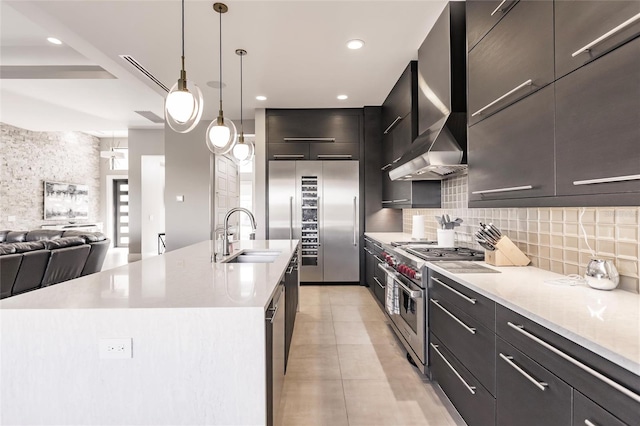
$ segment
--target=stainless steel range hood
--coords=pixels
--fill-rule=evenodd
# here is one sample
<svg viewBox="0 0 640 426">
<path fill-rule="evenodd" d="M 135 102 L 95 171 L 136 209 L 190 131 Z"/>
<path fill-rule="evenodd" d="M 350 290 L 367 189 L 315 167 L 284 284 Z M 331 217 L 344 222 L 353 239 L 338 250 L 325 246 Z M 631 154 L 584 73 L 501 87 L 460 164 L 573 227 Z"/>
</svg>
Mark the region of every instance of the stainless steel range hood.
<svg viewBox="0 0 640 426">
<path fill-rule="evenodd" d="M 451 113 L 434 124 L 431 128 L 424 132 L 413 142 L 411 150 L 404 154 L 396 167 L 389 171 L 390 180 L 440 180 L 466 173 L 467 165 L 461 163 L 464 157 L 464 152 L 458 141 L 462 136 L 466 141 L 466 113 Z"/>
<path fill-rule="evenodd" d="M 418 53 L 418 109 L 419 135 L 413 142 L 410 148 L 388 173 L 391 180 L 440 180 L 466 173 L 467 123 L 466 84 L 466 39 L 465 2 L 450 2 L 446 6 L 420 47 Z"/>
</svg>

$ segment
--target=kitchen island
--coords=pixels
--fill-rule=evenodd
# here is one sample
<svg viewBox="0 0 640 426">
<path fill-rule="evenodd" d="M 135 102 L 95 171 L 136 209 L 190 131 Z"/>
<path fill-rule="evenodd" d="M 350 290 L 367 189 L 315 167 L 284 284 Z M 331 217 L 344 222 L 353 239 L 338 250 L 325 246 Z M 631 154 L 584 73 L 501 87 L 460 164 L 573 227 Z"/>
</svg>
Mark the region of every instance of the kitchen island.
<svg viewBox="0 0 640 426">
<path fill-rule="evenodd" d="M 265 311 L 298 247 L 297 239 L 236 242 L 231 258 L 244 250 L 266 250 L 280 252 L 272 263 L 210 263 L 211 244 L 207 241 L 154 257 L 3 300 L 0 304 L 1 356 L 0 424 L 129 424 L 168 425 L 189 424 L 232 425 L 264 425 L 266 393 L 265 368 Z M 130 339 L 132 356 L 119 359 L 106 358 L 100 348 L 110 338 Z"/>
</svg>

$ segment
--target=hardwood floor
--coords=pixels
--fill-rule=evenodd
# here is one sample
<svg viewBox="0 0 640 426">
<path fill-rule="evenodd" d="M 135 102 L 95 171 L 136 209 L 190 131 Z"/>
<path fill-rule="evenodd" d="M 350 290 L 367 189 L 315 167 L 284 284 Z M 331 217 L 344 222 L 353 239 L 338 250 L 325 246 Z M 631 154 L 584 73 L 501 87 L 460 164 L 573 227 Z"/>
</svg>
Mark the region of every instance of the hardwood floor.
<svg viewBox="0 0 640 426">
<path fill-rule="evenodd" d="M 300 286 L 300 310 L 297 317 L 284 387 L 282 405 L 284 426 L 386 426 L 435 425 L 439 426 L 463 424 L 448 402 L 443 403 L 437 389 L 406 360 L 406 353 L 393 334 L 381 309 L 367 288 L 358 286 Z"/>
</svg>

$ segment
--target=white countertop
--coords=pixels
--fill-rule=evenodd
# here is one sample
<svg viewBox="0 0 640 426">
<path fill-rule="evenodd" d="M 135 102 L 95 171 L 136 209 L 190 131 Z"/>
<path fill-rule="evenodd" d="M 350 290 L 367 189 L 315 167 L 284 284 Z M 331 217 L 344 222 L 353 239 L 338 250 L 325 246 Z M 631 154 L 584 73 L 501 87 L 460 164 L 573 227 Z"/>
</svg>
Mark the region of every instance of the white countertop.
<svg viewBox="0 0 640 426">
<path fill-rule="evenodd" d="M 233 255 L 242 250 L 251 249 L 278 250 L 280 254 L 273 263 L 210 263 L 211 243 L 206 241 L 117 268 L 108 270 L 1 300 L 0 309 L 136 309 L 159 308 L 233 308 L 238 307 L 265 308 L 288 265 L 290 259 L 298 245 L 298 240 L 235 241 Z"/>
<path fill-rule="evenodd" d="M 564 286 L 545 283 L 545 281 L 561 278 L 563 275 L 533 267 L 496 267 L 479 262 L 484 266 L 498 270 L 500 274 L 473 273 L 455 274 L 438 267 L 438 262 L 426 262 L 426 266 L 465 285 L 471 289 L 528 318 L 607 359 L 637 375 L 640 375 L 640 295 L 621 290 L 605 291 L 593 289 L 584 285 Z M 366 233 L 365 235 L 379 242 L 388 244 L 392 241 L 411 241 L 410 234 L 396 233 Z"/>
</svg>

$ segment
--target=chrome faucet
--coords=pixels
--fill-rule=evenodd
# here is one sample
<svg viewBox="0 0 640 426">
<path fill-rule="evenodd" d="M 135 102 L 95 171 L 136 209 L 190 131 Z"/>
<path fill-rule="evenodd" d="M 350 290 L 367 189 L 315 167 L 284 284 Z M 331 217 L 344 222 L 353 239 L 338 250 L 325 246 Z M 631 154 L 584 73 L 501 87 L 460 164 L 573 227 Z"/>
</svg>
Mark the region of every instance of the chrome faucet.
<svg viewBox="0 0 640 426">
<path fill-rule="evenodd" d="M 240 207 L 236 207 L 231 209 L 226 213 L 223 224 L 223 256 L 227 256 L 230 255 L 231 248 L 231 244 L 229 240 L 229 229 L 228 222 L 231 215 L 235 212 L 243 212 L 247 214 L 251 222 L 252 228 L 252 232 L 250 235 L 250 239 L 255 240 L 256 221 L 254 216 L 248 209 Z"/>
</svg>

